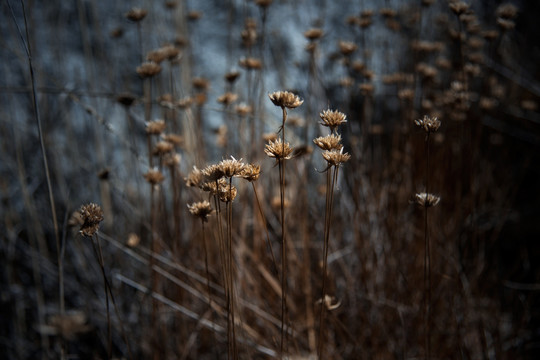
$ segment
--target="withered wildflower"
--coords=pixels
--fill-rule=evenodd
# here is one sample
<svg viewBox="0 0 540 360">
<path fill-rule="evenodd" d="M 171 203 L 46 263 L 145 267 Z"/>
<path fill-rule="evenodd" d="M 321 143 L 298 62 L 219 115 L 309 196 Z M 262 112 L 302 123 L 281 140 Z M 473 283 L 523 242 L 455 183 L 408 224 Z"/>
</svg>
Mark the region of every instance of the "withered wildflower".
<svg viewBox="0 0 540 360">
<path fill-rule="evenodd" d="M 273 104 L 280 107 L 292 109 L 302 105 L 304 101 L 294 94 L 290 92 L 286 91 L 278 91 L 272 93 L 268 95 Z"/>
<path fill-rule="evenodd" d="M 152 185 L 156 185 L 164 181 L 164 176 L 159 170 L 155 169 L 151 169 L 146 174 L 145 172 L 144 177 L 147 181 L 149 183 Z"/>
<path fill-rule="evenodd" d="M 80 228 L 80 234 L 86 237 L 91 237 L 98 231 L 100 222 L 104 219 L 102 210 L 100 206 L 94 203 L 91 203 L 84 205 L 80 208 L 79 213 L 83 222 Z"/>
<path fill-rule="evenodd" d="M 332 110 L 329 109 L 325 110 L 319 114 L 321 119 L 322 119 L 321 125 L 328 127 L 329 127 L 332 132 L 339 126 L 344 123 L 347 122 L 346 117 L 346 115 L 336 110 Z"/>
<path fill-rule="evenodd" d="M 159 73 L 161 70 L 161 66 L 158 64 L 154 62 L 145 62 L 138 67 L 137 66 L 136 71 L 139 76 L 143 78 L 152 77 Z"/>
<path fill-rule="evenodd" d="M 336 167 L 343 163 L 347 162 L 350 158 L 350 154 L 346 153 L 343 152 L 343 146 L 342 148 L 338 150 L 336 149 L 323 151 L 322 155 L 324 159 L 328 162 L 328 164 L 332 166 L 336 166 Z"/>
<path fill-rule="evenodd" d="M 186 186 L 191 187 L 200 187 L 202 184 L 204 179 L 204 175 L 202 171 L 195 166 L 194 165 L 193 169 L 184 180 L 185 180 L 186 184 Z"/>
<path fill-rule="evenodd" d="M 231 159 L 226 159 L 221 161 L 218 165 L 219 166 L 224 177 L 230 178 L 236 176 L 240 176 L 242 173 L 246 165 L 242 162 L 240 161 L 243 159 L 237 160 L 231 156 Z"/>
<path fill-rule="evenodd" d="M 199 202 L 195 202 L 191 204 L 188 204 L 187 206 L 189 210 L 190 214 L 201 219 L 201 220 L 205 222 L 208 221 L 208 217 L 213 213 L 213 210 L 209 202 L 205 200 L 206 201 Z"/>
<path fill-rule="evenodd" d="M 437 205 L 440 201 L 440 197 L 437 196 L 429 193 L 419 193 L 415 195 L 415 199 L 417 203 L 417 204 L 423 207 L 432 207 Z"/>
<path fill-rule="evenodd" d="M 148 13 L 148 11 L 144 9 L 138 8 L 133 8 L 125 15 L 127 19 L 136 22 L 138 22 L 144 19 Z"/>
<path fill-rule="evenodd" d="M 290 159 L 293 150 L 288 143 L 283 143 L 280 137 L 279 139 L 273 141 L 269 141 L 269 143 L 265 145 L 265 152 L 268 156 L 276 159 L 277 160 L 281 160 Z"/>
<path fill-rule="evenodd" d="M 247 164 L 240 175 L 242 178 L 250 182 L 257 181 L 260 175 L 261 169 L 260 170 L 260 165 L 252 164 Z"/>
<path fill-rule="evenodd" d="M 320 149 L 325 150 L 340 150 L 343 146 L 341 143 L 341 135 L 337 134 L 337 135 L 332 133 L 331 135 L 316 138 L 313 141 Z"/>
<path fill-rule="evenodd" d="M 437 117 L 430 117 L 426 115 L 421 119 L 418 119 L 414 121 L 415 124 L 421 128 L 427 133 L 430 134 L 428 133 L 436 132 L 439 128 L 441 124 L 440 119 L 439 121 Z"/>
<path fill-rule="evenodd" d="M 161 119 L 157 119 L 149 122 L 146 125 L 146 133 L 150 135 L 159 135 L 165 130 L 166 126 L 165 121 Z"/>
</svg>

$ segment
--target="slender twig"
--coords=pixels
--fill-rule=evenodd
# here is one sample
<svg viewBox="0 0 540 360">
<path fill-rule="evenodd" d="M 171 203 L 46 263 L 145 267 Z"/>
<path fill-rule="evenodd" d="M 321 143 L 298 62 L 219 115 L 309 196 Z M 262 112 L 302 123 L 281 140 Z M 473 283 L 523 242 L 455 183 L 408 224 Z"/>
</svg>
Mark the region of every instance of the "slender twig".
<svg viewBox="0 0 540 360">
<path fill-rule="evenodd" d="M 256 188 L 253 182 L 251 182 L 255 196 L 256 201 L 257 203 L 264 227 L 266 235 L 267 242 L 270 249 L 273 264 L 275 269 L 277 269 L 277 264 L 274 253 L 272 245 L 270 240 L 269 235 L 268 227 L 266 222 L 266 218 L 263 211 L 261 206 Z"/>
</svg>

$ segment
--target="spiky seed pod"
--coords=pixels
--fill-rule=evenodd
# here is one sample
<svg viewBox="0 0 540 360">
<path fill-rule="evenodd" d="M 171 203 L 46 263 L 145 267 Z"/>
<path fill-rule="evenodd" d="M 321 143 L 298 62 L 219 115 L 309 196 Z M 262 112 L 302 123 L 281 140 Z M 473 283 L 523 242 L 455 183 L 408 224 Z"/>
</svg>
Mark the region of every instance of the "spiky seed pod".
<svg viewBox="0 0 540 360">
<path fill-rule="evenodd" d="M 206 201 L 199 202 L 195 202 L 191 204 L 188 204 L 187 206 L 191 215 L 192 215 L 199 218 L 205 222 L 209 221 L 208 220 L 208 218 L 213 212 L 213 210 L 209 202 L 205 200 Z"/>
<path fill-rule="evenodd" d="M 231 156 L 231 159 L 226 159 L 221 161 L 218 165 L 221 169 L 221 170 L 225 177 L 230 178 L 236 176 L 241 176 L 242 172 L 243 172 L 246 165 L 241 161 L 243 159 L 237 160 Z"/>
<path fill-rule="evenodd" d="M 221 201 L 226 203 L 234 201 L 237 195 L 237 189 L 234 185 L 230 185 L 228 184 L 222 185 L 220 184 L 218 191 L 218 196 L 220 200 Z"/>
<path fill-rule="evenodd" d="M 145 62 L 138 67 L 137 66 L 136 71 L 139 76 L 143 78 L 152 77 L 159 73 L 161 70 L 161 66 L 158 64 L 154 62 Z"/>
<path fill-rule="evenodd" d="M 86 237 L 91 237 L 98 231 L 100 222 L 104 219 L 103 215 L 103 211 L 99 205 L 93 203 L 89 203 L 81 207 L 79 211 L 81 218 L 83 222 L 80 228 L 80 234 Z"/>
<path fill-rule="evenodd" d="M 161 119 L 157 119 L 149 122 L 146 125 L 146 133 L 150 135 L 159 135 L 165 130 L 166 126 L 165 121 Z"/>
<path fill-rule="evenodd" d="M 313 141 L 320 149 L 325 150 L 340 150 L 343 146 L 341 143 L 341 135 L 337 134 L 332 134 L 330 135 L 316 138 Z"/>
<path fill-rule="evenodd" d="M 432 207 L 437 205 L 440 201 L 440 197 L 429 193 L 419 193 L 415 195 L 415 199 L 418 205 L 419 205 L 423 207 Z"/>
<path fill-rule="evenodd" d="M 268 156 L 277 160 L 281 160 L 290 159 L 292 154 L 293 150 L 288 143 L 283 143 L 280 137 L 279 139 L 273 141 L 269 141 L 269 143 L 265 145 L 265 152 Z"/>
<path fill-rule="evenodd" d="M 144 176 L 148 183 L 152 185 L 156 185 L 164 181 L 164 176 L 160 171 L 155 169 L 152 169 L 145 173 Z"/>
<path fill-rule="evenodd" d="M 240 176 L 244 179 L 250 182 L 256 181 L 259 178 L 261 170 L 259 165 L 253 164 L 247 164 L 244 168 Z"/>
<path fill-rule="evenodd" d="M 421 119 L 418 119 L 414 121 L 415 124 L 420 127 L 427 133 L 430 134 L 428 133 L 436 132 L 439 128 L 441 124 L 437 117 L 433 117 L 433 118 L 426 115 Z"/>
<path fill-rule="evenodd" d="M 324 159 L 328 162 L 329 165 L 334 166 L 338 166 L 343 163 L 347 162 L 350 158 L 350 154 L 346 153 L 343 153 L 343 148 L 339 149 L 341 150 L 333 149 L 335 150 L 327 150 L 323 151 L 322 155 Z"/>
<path fill-rule="evenodd" d="M 148 13 L 148 11 L 144 9 L 138 8 L 133 8 L 125 15 L 127 19 L 136 22 L 138 22 L 144 19 Z"/>
<path fill-rule="evenodd" d="M 327 109 L 329 110 L 324 110 L 321 114 L 320 112 L 320 117 L 322 120 L 321 126 L 322 125 L 330 128 L 332 132 L 339 126 L 344 123 L 347 122 L 346 117 L 346 115 L 336 110 L 331 110 Z"/>
<path fill-rule="evenodd" d="M 280 107 L 284 108 L 288 108 L 290 109 L 295 108 L 301 105 L 304 101 L 294 94 L 290 92 L 286 91 L 278 91 L 272 93 L 268 95 L 273 104 Z"/>
<path fill-rule="evenodd" d="M 201 187 L 204 179 L 204 175 L 202 171 L 195 166 L 194 165 L 193 169 L 184 180 L 185 180 L 186 184 L 186 186 L 191 187 Z"/>
</svg>

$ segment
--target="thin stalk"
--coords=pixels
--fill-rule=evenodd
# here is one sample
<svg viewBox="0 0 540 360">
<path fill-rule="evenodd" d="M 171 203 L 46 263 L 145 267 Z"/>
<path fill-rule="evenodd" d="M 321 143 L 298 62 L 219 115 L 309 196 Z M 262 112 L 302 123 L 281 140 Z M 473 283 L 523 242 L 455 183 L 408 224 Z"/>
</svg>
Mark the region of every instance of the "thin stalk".
<svg viewBox="0 0 540 360">
<path fill-rule="evenodd" d="M 287 305 L 286 291 L 287 293 L 286 256 L 285 219 L 285 160 L 283 157 L 278 159 L 280 179 L 280 205 L 281 227 L 281 249 L 282 271 L 282 282 L 281 286 L 282 288 L 281 317 L 281 327 L 280 350 L 280 355 L 283 356 L 285 343 L 285 337 Z M 287 112 L 285 107 L 282 107 L 283 118 L 281 127 L 282 137 L 282 154 L 285 154 L 285 124 L 287 116 Z"/>
<path fill-rule="evenodd" d="M 265 231 L 266 235 L 267 242 L 271 252 L 273 264 L 276 270 L 277 268 L 277 263 L 274 254 L 273 248 L 269 238 L 269 233 L 268 228 L 266 223 L 266 219 L 259 200 L 258 194 L 256 190 L 256 188 L 253 182 L 251 182 L 258 208 L 261 216 Z"/>
<path fill-rule="evenodd" d="M 233 272 L 232 232 L 232 176 L 229 180 L 229 201 L 226 203 L 227 207 L 228 236 L 227 243 L 228 257 L 227 261 L 228 269 L 229 284 L 230 300 L 230 311 L 231 317 L 233 356 L 234 360 L 238 358 L 238 352 L 236 340 L 235 313 L 235 308 Z"/>
<path fill-rule="evenodd" d="M 94 237 L 92 237 L 92 243 L 95 255 L 100 267 L 103 279 L 103 284 L 105 293 L 106 303 L 107 327 L 107 351 L 108 359 L 112 359 L 112 336 L 110 315 L 110 311 L 108 291 L 107 284 L 106 276 L 104 266 L 103 253 L 102 255 L 101 247 L 99 244 L 99 240 L 96 235 L 97 247 L 94 241 Z"/>
<path fill-rule="evenodd" d="M 424 306 L 425 326 L 425 334 L 424 338 L 426 353 L 426 359 L 430 359 L 431 349 L 431 335 L 430 331 L 431 309 L 430 310 L 431 302 L 431 267 L 430 246 L 428 222 L 428 207 L 425 205 L 424 214 L 424 245 L 425 249 L 424 264 L 424 288 L 426 297 Z M 428 132 L 425 140 L 426 162 L 425 176 L 426 192 L 426 198 L 429 193 L 429 159 L 430 155 L 429 146 L 429 137 L 430 133 Z"/>
<path fill-rule="evenodd" d="M 34 117 L 37 124 L 39 138 L 42 157 L 47 185 L 49 200 L 54 229 L 56 250 L 57 250 L 58 273 L 59 289 L 59 301 L 60 313 L 63 317 L 65 310 L 64 291 L 63 268 L 63 259 L 61 255 L 61 248 L 56 211 L 54 204 L 55 204 L 49 168 L 43 135 L 41 120 L 37 102 L 36 83 L 32 61 L 32 56 L 30 39 L 24 1 L 20 0 L 24 20 L 26 41 L 23 36 L 22 32 L 17 22 L 9 0 L 7 2 L 10 9 L 11 15 L 16 26 L 27 56 L 32 88 L 32 98 Z M 61 359 L 65 359 L 65 353 L 64 344 L 61 345 Z"/>
</svg>

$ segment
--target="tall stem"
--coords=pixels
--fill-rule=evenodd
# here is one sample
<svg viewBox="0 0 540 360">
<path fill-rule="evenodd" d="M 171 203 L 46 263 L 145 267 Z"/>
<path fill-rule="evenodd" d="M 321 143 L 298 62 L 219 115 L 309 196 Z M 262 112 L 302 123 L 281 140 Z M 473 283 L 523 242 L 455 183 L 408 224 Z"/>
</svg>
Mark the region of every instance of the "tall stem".
<svg viewBox="0 0 540 360">
<path fill-rule="evenodd" d="M 284 207 L 285 199 L 285 158 L 279 158 L 278 160 L 280 177 L 280 205 L 281 227 L 281 249 L 282 271 L 282 285 L 281 283 L 282 290 L 281 319 L 281 328 L 280 351 L 281 356 L 283 356 L 285 343 L 285 337 L 287 317 L 286 315 L 287 311 L 287 300 L 286 296 L 287 291 L 286 258 L 286 249 L 285 226 L 285 205 Z M 281 130 L 282 132 L 282 154 L 285 154 L 285 124 L 287 116 L 286 108 L 282 107 L 283 118 Z"/>
<path fill-rule="evenodd" d="M 424 211 L 424 245 L 425 249 L 424 266 L 424 287 L 426 297 L 424 306 L 425 328 L 425 334 L 424 338 L 426 353 L 426 359 L 430 359 L 431 347 L 431 334 L 430 330 L 431 314 L 431 270 L 430 245 L 428 223 L 428 206 L 425 206 Z M 430 155 L 429 146 L 429 131 L 425 141 L 426 161 L 425 168 L 426 200 L 429 193 L 429 159 Z"/>
</svg>

